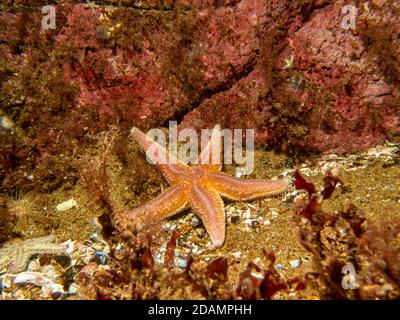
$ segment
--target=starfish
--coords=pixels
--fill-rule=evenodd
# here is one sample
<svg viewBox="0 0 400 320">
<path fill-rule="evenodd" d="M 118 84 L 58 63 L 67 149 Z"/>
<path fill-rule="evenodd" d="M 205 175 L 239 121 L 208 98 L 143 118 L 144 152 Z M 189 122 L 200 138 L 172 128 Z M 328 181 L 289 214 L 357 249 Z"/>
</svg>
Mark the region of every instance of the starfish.
<svg viewBox="0 0 400 320">
<path fill-rule="evenodd" d="M 53 244 L 54 238 L 51 234 L 49 236 L 31 239 L 23 241 L 6 243 L 0 250 L 0 274 L 5 272 L 18 273 L 25 269 L 31 257 L 38 254 L 43 254 L 66 255 L 67 245 L 65 244 Z"/>
<path fill-rule="evenodd" d="M 186 165 L 178 159 L 174 164 L 170 162 L 166 164 L 155 164 L 171 186 L 154 199 L 147 203 L 130 211 L 119 213 L 117 224 L 125 230 L 132 229 L 137 232 L 142 230 L 147 226 L 174 215 L 190 207 L 201 219 L 210 237 L 214 247 L 221 247 L 225 240 L 225 213 L 224 206 L 221 196 L 233 200 L 247 200 L 274 195 L 284 192 L 288 186 L 287 179 L 277 180 L 255 179 L 238 179 L 221 172 L 221 164 L 214 164 L 210 161 L 204 161 L 212 158 L 213 145 L 216 141 L 215 128 L 213 129 L 207 146 L 200 154 L 198 164 Z M 166 152 L 165 148 L 135 127 L 131 131 L 131 135 L 144 152 L 152 146 L 156 145 L 158 149 L 154 152 L 153 163 L 161 151 Z"/>
</svg>

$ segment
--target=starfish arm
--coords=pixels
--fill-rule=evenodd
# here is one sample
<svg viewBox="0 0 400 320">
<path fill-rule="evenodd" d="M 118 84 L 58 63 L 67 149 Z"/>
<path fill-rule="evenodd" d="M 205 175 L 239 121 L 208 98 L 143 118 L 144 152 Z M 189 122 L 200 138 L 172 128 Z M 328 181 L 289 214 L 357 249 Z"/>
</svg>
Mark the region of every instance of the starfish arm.
<svg viewBox="0 0 400 320">
<path fill-rule="evenodd" d="M 198 167 L 208 172 L 217 172 L 221 170 L 222 156 L 221 133 L 221 129 L 219 125 L 216 125 L 213 129 L 210 135 L 209 141 L 205 147 L 201 152 L 199 159 L 199 164 L 192 165 L 192 167 Z M 218 163 L 213 163 L 213 155 L 215 152 L 219 152 L 219 157 L 217 157 Z"/>
<path fill-rule="evenodd" d="M 133 228 L 138 232 L 148 225 L 158 222 L 179 212 L 186 208 L 188 203 L 188 193 L 184 186 L 184 185 L 177 184 L 168 188 L 157 197 L 144 205 L 127 212 L 121 218 L 121 225 L 128 228 Z"/>
<path fill-rule="evenodd" d="M 212 242 L 215 247 L 219 247 L 223 245 L 225 238 L 225 215 L 224 206 L 221 198 L 217 193 L 212 190 L 206 188 L 197 184 L 194 184 L 191 189 L 189 202 L 194 211 L 199 215 L 207 231 L 210 236 Z"/>
<path fill-rule="evenodd" d="M 49 243 L 54 241 L 55 239 L 53 235 L 51 233 L 49 236 L 39 237 L 40 238 L 29 239 L 29 243 Z"/>
<path fill-rule="evenodd" d="M 11 267 L 12 271 L 15 272 L 19 272 L 24 270 L 30 258 L 30 255 L 27 254 L 25 246 L 21 246 L 17 248 L 15 255 L 15 257 L 10 267 Z"/>
<path fill-rule="evenodd" d="M 279 194 L 287 190 L 288 186 L 288 182 L 286 179 L 278 180 L 256 179 L 246 180 L 233 178 L 223 173 L 209 173 L 206 179 L 208 185 L 223 196 L 233 200 L 247 200 Z"/>
<path fill-rule="evenodd" d="M 170 156 L 166 149 L 148 136 L 137 128 L 133 127 L 131 130 L 131 134 L 134 139 L 145 153 L 152 146 L 156 146 L 158 150 L 154 150 L 154 154 L 148 154 L 148 155 L 153 163 L 157 163 L 156 165 L 159 169 L 163 175 L 170 184 L 178 182 L 183 174 L 188 172 L 191 170 L 190 167 L 185 164 L 178 159 L 176 159 L 175 163 L 168 163 Z"/>
</svg>

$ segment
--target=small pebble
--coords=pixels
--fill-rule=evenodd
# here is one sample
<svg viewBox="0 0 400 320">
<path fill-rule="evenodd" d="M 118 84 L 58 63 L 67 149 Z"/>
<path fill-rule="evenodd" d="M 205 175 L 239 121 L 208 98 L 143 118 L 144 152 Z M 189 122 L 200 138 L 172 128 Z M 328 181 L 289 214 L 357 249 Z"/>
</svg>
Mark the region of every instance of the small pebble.
<svg viewBox="0 0 400 320">
<path fill-rule="evenodd" d="M 59 211 L 64 211 L 68 210 L 77 206 L 77 202 L 73 199 L 69 199 L 69 200 L 63 202 L 57 205 L 56 210 Z"/>
<path fill-rule="evenodd" d="M 235 169 L 235 177 L 239 178 L 243 176 L 244 175 L 248 174 L 245 169 L 246 168 L 238 167 L 236 168 Z"/>
<path fill-rule="evenodd" d="M 197 216 L 193 216 L 191 220 L 191 223 L 194 228 L 199 227 L 203 224 L 202 223 L 201 219 Z"/>
<path fill-rule="evenodd" d="M 300 266 L 301 262 L 301 260 L 293 260 L 289 262 L 292 268 L 298 268 Z"/>
<path fill-rule="evenodd" d="M 232 254 L 235 258 L 239 260 L 241 256 L 242 253 L 239 251 L 237 252 L 233 252 Z"/>
<path fill-rule="evenodd" d="M 0 288 L 3 290 L 7 290 L 12 288 L 13 277 L 7 274 L 4 274 L 0 279 L 1 284 Z"/>
<path fill-rule="evenodd" d="M 181 268 L 183 269 L 187 267 L 187 258 L 180 256 L 176 259 L 176 263 L 177 267 Z"/>
<path fill-rule="evenodd" d="M 270 209 L 270 212 L 273 219 L 276 219 L 278 216 L 278 212 L 273 209 Z"/>
<path fill-rule="evenodd" d="M 162 265 L 164 262 L 164 258 L 162 253 L 161 252 L 157 252 L 157 253 L 153 255 L 154 260 L 155 264 Z"/>
<path fill-rule="evenodd" d="M 9 130 L 13 129 L 14 125 L 13 121 L 8 117 L 7 116 L 3 116 L 1 117 L 0 118 L 0 126 L 5 129 L 8 130 Z"/>
<path fill-rule="evenodd" d="M 263 223 L 264 225 L 269 226 L 271 223 L 271 221 L 269 220 L 265 220 Z"/>
<path fill-rule="evenodd" d="M 108 255 L 102 252 L 98 251 L 99 252 L 95 252 L 94 257 L 95 257 L 95 261 L 99 264 L 105 265 L 105 263 L 106 265 L 109 259 Z"/>
<path fill-rule="evenodd" d="M 276 264 L 278 265 L 275 265 L 275 269 L 282 270 L 286 269 L 285 268 L 284 265 L 280 264 Z"/>
<path fill-rule="evenodd" d="M 264 279 L 264 275 L 258 272 L 251 272 L 251 276 L 252 276 L 261 280 Z"/>
<path fill-rule="evenodd" d="M 199 253 L 199 247 L 196 245 L 192 245 L 192 253 L 195 254 Z"/>
<path fill-rule="evenodd" d="M 250 219 L 251 218 L 251 214 L 250 209 L 248 209 L 244 212 L 243 217 L 245 219 Z"/>
</svg>

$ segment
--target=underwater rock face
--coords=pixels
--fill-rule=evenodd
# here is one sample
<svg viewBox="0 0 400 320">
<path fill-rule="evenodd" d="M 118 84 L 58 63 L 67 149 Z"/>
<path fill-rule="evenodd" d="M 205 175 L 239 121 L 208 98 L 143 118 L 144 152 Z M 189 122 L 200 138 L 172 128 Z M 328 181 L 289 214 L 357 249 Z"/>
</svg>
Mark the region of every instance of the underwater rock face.
<svg viewBox="0 0 400 320">
<path fill-rule="evenodd" d="M 254 62 L 258 28 L 264 24 L 266 11 L 263 1 L 243 1 L 234 7 L 210 8 L 188 12 L 177 12 L 176 17 L 168 12 L 138 17 L 130 17 L 131 9 L 121 9 L 111 18 L 97 10 L 88 10 L 85 5 L 75 5 L 67 19 L 67 23 L 56 37 L 57 46 L 72 47 L 76 52 L 75 61 L 64 65 L 67 80 L 80 88 L 78 100 L 79 105 L 93 106 L 105 122 L 115 122 L 117 118 L 122 118 L 131 124 L 146 127 L 157 126 L 191 109 L 206 96 L 226 88 L 249 69 Z M 115 47 L 114 44 L 126 41 L 126 36 L 130 42 Z M 152 25 L 165 18 L 160 27 Z M 149 28 L 141 34 L 144 28 Z M 158 30 L 152 32 L 153 27 Z"/>
<path fill-rule="evenodd" d="M 283 40 L 285 47 L 275 60 L 281 73 L 280 83 L 285 79 L 288 84 L 285 90 L 291 97 L 288 101 L 282 101 L 283 109 L 290 103 L 297 102 L 298 113 L 291 114 L 291 121 L 280 127 L 281 131 L 289 130 L 299 120 L 302 127 L 298 134 L 286 136 L 287 140 L 304 137 L 302 150 L 347 152 L 365 149 L 372 145 L 384 142 L 391 134 L 399 132 L 399 112 L 400 108 L 398 63 L 400 58 L 399 40 L 394 37 L 385 40 L 388 51 L 383 52 L 393 59 L 392 65 L 386 66 L 375 55 L 373 45 L 380 42 L 379 38 L 369 38 L 369 28 L 375 27 L 377 32 L 385 32 L 376 27 L 390 25 L 389 31 L 397 35 L 400 28 L 400 10 L 393 14 L 389 8 L 368 8 L 358 16 L 359 22 L 355 30 L 346 30 L 341 27 L 342 11 L 345 1 L 338 1 L 315 9 L 306 22 L 300 23 L 296 20 L 291 24 L 287 38 Z M 274 101 L 261 100 L 260 94 L 272 79 L 265 77 L 263 67 L 259 62 L 250 75 L 241 79 L 228 90 L 213 96 L 205 101 L 197 108 L 184 117 L 187 126 L 206 123 L 225 122 L 225 126 L 232 127 L 240 124 L 247 127 L 256 126 L 258 141 L 275 142 L 274 122 L 275 118 L 284 117 L 287 111 L 280 110 L 280 114 L 274 116 Z M 305 120 L 301 110 L 302 106 L 312 108 Z M 391 78 L 387 77 L 385 68 L 396 68 Z M 379 21 L 374 21 L 380 13 Z M 293 66 L 286 65 L 290 60 Z M 365 41 L 373 43 L 368 46 Z"/>
<path fill-rule="evenodd" d="M 115 123 L 118 118 L 142 125 L 152 126 L 172 116 L 176 108 L 169 100 L 172 91 L 177 90 L 163 77 L 161 68 L 157 60 L 156 53 L 149 48 L 150 44 L 145 38 L 140 43 L 140 49 L 136 49 L 132 46 L 114 47 L 112 38 L 113 34 L 126 27 L 118 23 L 110 26 L 103 26 L 99 24 L 101 20 L 107 19 L 99 9 L 88 10 L 84 4 L 74 5 L 70 14 L 67 18 L 67 23 L 56 37 L 56 42 L 58 46 L 72 47 L 76 52 L 75 62 L 64 64 L 66 73 L 65 77 L 67 81 L 79 87 L 80 91 L 77 100 L 78 105 L 90 107 L 96 111 L 101 123 Z M 86 41 L 81 41 L 83 36 Z"/>
<path fill-rule="evenodd" d="M 385 73 L 382 58 L 373 53 L 373 44 L 381 40 L 369 36 L 370 29 L 378 26 L 379 32 L 385 37 L 384 32 L 400 32 L 400 23 L 399 16 L 395 19 L 389 9 L 381 10 L 370 3 L 363 12 L 359 9 L 358 25 L 355 30 L 339 28 L 342 17 L 341 12 L 344 2 L 339 1 L 334 5 L 320 9 L 290 37 L 290 51 L 294 56 L 303 75 L 307 80 L 330 93 L 333 101 L 326 108 L 332 112 L 330 121 L 332 128 L 328 130 L 322 130 L 319 122 L 310 127 L 310 137 L 309 141 L 311 149 L 320 150 L 333 149 L 339 151 L 350 151 L 363 149 L 385 140 L 389 131 L 399 132 L 399 75 L 398 68 L 395 79 L 390 79 Z M 400 59 L 399 40 L 392 38 L 392 42 L 386 43 L 388 51 L 380 53 L 388 56 L 393 55 L 394 63 L 398 65 Z M 389 23 L 391 27 L 387 30 L 381 29 Z M 395 106 L 389 104 L 397 98 Z M 378 18 L 378 14 L 385 14 Z"/>
</svg>

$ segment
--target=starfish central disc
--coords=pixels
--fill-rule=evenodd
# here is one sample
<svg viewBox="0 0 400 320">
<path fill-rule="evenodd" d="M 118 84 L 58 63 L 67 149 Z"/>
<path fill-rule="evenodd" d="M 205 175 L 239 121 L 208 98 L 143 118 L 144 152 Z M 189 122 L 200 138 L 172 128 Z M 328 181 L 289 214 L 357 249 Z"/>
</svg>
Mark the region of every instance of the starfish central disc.
<svg viewBox="0 0 400 320">
<path fill-rule="evenodd" d="M 225 213 L 224 206 L 221 196 L 234 200 L 247 200 L 279 194 L 287 190 L 288 184 L 287 179 L 277 180 L 255 179 L 238 179 L 220 171 L 221 165 L 205 164 L 200 164 L 189 166 L 179 161 L 175 164 L 155 164 L 171 186 L 154 199 L 143 205 L 127 212 L 120 213 L 119 221 L 122 228 L 133 228 L 138 231 L 151 224 L 155 223 L 180 212 L 190 207 L 201 219 L 215 247 L 219 247 L 223 245 L 225 238 Z M 132 128 L 131 135 L 140 146 L 143 151 L 147 150 L 156 143 L 159 151 L 167 152 L 164 148 L 137 128 Z M 216 142 L 212 133 L 208 145 L 206 157 L 210 157 L 211 144 Z M 206 156 L 202 152 L 199 157 L 201 159 Z M 157 153 L 152 157 L 157 157 Z"/>
</svg>

